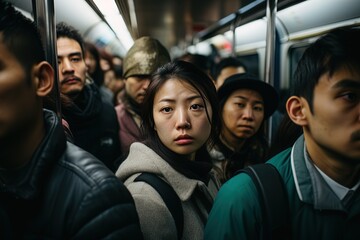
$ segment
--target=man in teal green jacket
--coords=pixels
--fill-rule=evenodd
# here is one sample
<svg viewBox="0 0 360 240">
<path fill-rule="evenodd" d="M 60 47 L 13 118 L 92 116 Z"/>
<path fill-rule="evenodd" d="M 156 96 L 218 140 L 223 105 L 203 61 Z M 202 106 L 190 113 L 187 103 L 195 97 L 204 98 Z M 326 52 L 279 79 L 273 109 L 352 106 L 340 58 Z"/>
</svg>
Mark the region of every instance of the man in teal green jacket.
<svg viewBox="0 0 360 240">
<path fill-rule="evenodd" d="M 329 33 L 315 42 L 306 50 L 298 65 L 294 78 L 293 91 L 286 104 L 287 111 L 290 118 L 294 123 L 302 127 L 303 133 L 294 144 L 292 148 L 287 149 L 268 161 L 276 167 L 280 174 L 286 187 L 290 207 L 291 231 L 292 239 L 360 239 L 360 60 L 360 29 L 339 29 Z M 263 225 L 262 213 L 259 201 L 259 195 L 253 182 L 247 174 L 238 174 L 223 185 L 218 194 L 208 220 L 205 231 L 205 239 L 263 239 L 270 236 L 261 236 Z"/>
</svg>

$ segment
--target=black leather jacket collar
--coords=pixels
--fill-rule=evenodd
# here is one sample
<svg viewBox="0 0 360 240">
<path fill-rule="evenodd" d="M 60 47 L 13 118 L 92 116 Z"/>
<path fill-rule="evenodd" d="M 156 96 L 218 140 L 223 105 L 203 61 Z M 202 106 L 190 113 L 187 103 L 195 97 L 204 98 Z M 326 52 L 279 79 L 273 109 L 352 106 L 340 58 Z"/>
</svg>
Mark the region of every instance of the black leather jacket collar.
<svg viewBox="0 0 360 240">
<path fill-rule="evenodd" d="M 46 180 L 52 165 L 56 164 L 59 158 L 64 152 L 66 148 L 66 138 L 60 121 L 54 112 L 44 109 L 44 115 L 46 131 L 46 135 L 37 149 L 29 163 L 25 166 L 26 170 L 22 178 L 18 181 L 10 185 L 4 185 L 0 188 L 0 192 L 7 192 L 13 194 L 19 198 L 26 199 L 34 199 L 41 190 L 41 188 Z"/>
</svg>

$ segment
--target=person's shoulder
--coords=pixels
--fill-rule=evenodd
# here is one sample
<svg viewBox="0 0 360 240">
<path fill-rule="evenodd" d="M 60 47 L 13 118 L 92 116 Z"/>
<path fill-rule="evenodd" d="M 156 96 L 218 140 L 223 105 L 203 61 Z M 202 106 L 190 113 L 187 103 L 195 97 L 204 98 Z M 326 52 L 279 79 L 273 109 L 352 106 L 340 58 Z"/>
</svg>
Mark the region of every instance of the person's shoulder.
<svg viewBox="0 0 360 240">
<path fill-rule="evenodd" d="M 278 163 L 279 161 L 279 163 L 289 158 L 291 153 L 292 148 L 290 147 L 286 149 L 277 154 L 271 158 L 270 158 L 268 162 L 270 162 L 274 164 L 275 165 L 277 161 Z"/>
<path fill-rule="evenodd" d="M 103 108 L 107 111 L 115 112 L 115 106 L 108 100 L 101 99 L 102 104 Z"/>
<path fill-rule="evenodd" d="M 102 101 L 108 102 L 109 104 L 113 105 L 112 103 L 114 96 L 113 92 L 108 88 L 104 86 L 100 86 L 99 89 L 99 90 L 101 97 Z"/>
<path fill-rule="evenodd" d="M 113 172 L 109 169 L 99 160 L 94 156 L 86 151 L 71 143 L 67 142 L 66 150 L 60 158 L 51 174 L 50 186 L 53 191 L 59 191 L 61 192 L 66 191 L 68 198 L 75 202 L 86 201 L 100 202 L 104 201 L 100 199 L 96 200 L 100 196 L 109 195 L 107 202 L 113 202 L 116 206 L 115 202 L 132 201 L 129 193 L 123 183 L 117 178 Z M 66 186 L 66 190 L 62 188 L 54 190 L 55 186 Z"/>
<path fill-rule="evenodd" d="M 220 232 L 222 231 L 239 232 L 241 235 L 250 230 L 240 223 L 249 222 L 257 222 L 260 217 L 260 210 L 259 195 L 255 186 L 250 176 L 245 173 L 239 173 L 222 185 L 217 195 L 209 217 L 206 230 L 208 239 L 209 235 L 215 234 L 217 237 L 219 233 L 213 229 L 221 229 Z M 228 229 L 232 222 L 239 222 L 239 229 Z M 218 237 L 212 238 L 210 239 L 215 239 Z"/>
<path fill-rule="evenodd" d="M 67 175 L 77 176 L 78 181 L 82 181 L 82 182 L 90 187 L 100 184 L 107 179 L 116 179 L 115 175 L 99 160 L 94 156 L 88 152 L 73 144 L 67 141 L 67 148 L 59 164 L 63 170 L 63 174 L 69 174 Z"/>
<path fill-rule="evenodd" d="M 99 239 L 105 236 L 112 236 L 118 240 L 123 236 L 132 236 L 128 238 L 137 239 L 141 238 L 141 233 L 136 212 L 134 201 L 130 193 L 122 182 L 101 162 L 96 157 L 76 146 L 68 142 L 66 151 L 58 163 L 52 174 L 52 180 L 49 185 L 50 195 L 61 197 L 60 209 L 64 210 L 71 209 L 72 211 L 69 215 L 72 219 L 69 221 L 72 229 L 79 230 L 74 238 L 81 239 Z M 103 224 L 108 224 L 105 228 Z M 92 230 L 96 228 L 95 232 Z"/>
<path fill-rule="evenodd" d="M 239 173 L 233 177 L 223 184 L 219 191 L 217 195 L 217 198 L 228 199 L 227 201 L 234 202 L 234 203 L 248 199 L 256 198 L 257 194 L 255 186 L 250 176 L 244 173 Z"/>
<path fill-rule="evenodd" d="M 117 113 L 115 108 L 113 104 L 106 100 L 102 100 L 102 109 L 100 114 L 103 120 L 104 122 L 105 120 L 105 124 L 118 125 Z M 107 126 L 108 128 L 111 126 Z"/>
<path fill-rule="evenodd" d="M 127 115 L 131 116 L 131 114 L 127 112 L 127 104 L 126 104 L 123 102 L 119 103 L 119 104 L 115 106 L 115 110 L 117 114 L 118 118 L 121 117 L 125 116 L 123 115 Z"/>
<path fill-rule="evenodd" d="M 116 173 L 117 177 L 124 181 L 134 174 L 142 172 L 155 172 L 155 170 L 163 170 L 167 163 L 155 152 L 145 144 L 140 142 L 135 142 L 130 145 L 130 148 L 127 156 L 118 169 Z"/>
<path fill-rule="evenodd" d="M 291 152 L 292 148 L 288 148 L 279 153 L 267 161 L 267 163 L 269 163 L 275 166 L 281 175 L 283 175 L 283 172 L 289 170 L 291 166 L 290 161 L 291 156 Z"/>
</svg>

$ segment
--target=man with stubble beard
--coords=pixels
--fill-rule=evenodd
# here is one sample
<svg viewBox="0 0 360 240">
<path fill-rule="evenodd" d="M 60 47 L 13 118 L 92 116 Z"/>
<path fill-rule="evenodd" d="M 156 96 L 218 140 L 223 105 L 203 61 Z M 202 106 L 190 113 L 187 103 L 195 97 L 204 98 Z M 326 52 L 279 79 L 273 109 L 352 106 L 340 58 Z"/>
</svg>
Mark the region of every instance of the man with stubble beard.
<svg viewBox="0 0 360 240">
<path fill-rule="evenodd" d="M 117 135 L 119 128 L 115 111 L 112 105 L 102 100 L 98 87 L 94 83 L 86 82 L 86 66 L 84 58 L 84 41 L 78 31 L 65 23 L 60 23 L 56 26 L 57 34 L 57 46 L 60 86 L 61 92 L 73 101 L 69 106 L 63 106 L 62 112 L 72 131 L 74 143 L 99 158 L 110 170 L 114 171 L 119 166 L 116 162 L 121 153 L 119 139 Z"/>
</svg>

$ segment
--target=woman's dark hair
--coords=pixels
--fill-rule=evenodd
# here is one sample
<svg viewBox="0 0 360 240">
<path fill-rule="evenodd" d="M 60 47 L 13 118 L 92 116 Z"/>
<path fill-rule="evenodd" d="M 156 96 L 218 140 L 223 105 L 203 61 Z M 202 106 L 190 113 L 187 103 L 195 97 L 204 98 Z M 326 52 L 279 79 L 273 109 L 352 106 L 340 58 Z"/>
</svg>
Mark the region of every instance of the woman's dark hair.
<svg viewBox="0 0 360 240">
<path fill-rule="evenodd" d="M 143 119 L 141 130 L 143 138 L 147 143 L 152 143 L 152 147 L 161 148 L 161 144 L 154 145 L 153 143 L 160 142 L 157 133 L 154 128 L 153 107 L 155 95 L 163 84 L 170 79 L 176 78 L 188 83 L 198 91 L 204 101 L 206 112 L 211 126 L 211 132 L 207 144 L 204 144 L 205 150 L 208 143 L 211 147 L 216 142 L 219 134 L 220 120 L 216 90 L 212 80 L 201 70 L 192 64 L 184 61 L 175 61 L 166 64 L 158 69 L 152 76 L 150 85 L 148 87 L 147 92 L 142 105 L 142 121 Z M 209 101 L 212 111 L 212 116 L 209 116 L 208 107 L 205 102 Z"/>
<path fill-rule="evenodd" d="M 185 61 L 191 63 L 206 73 L 210 73 L 212 66 L 213 68 L 213 63 L 212 59 L 208 56 L 200 54 L 195 54 L 187 53 L 177 59 L 178 60 Z"/>
</svg>

